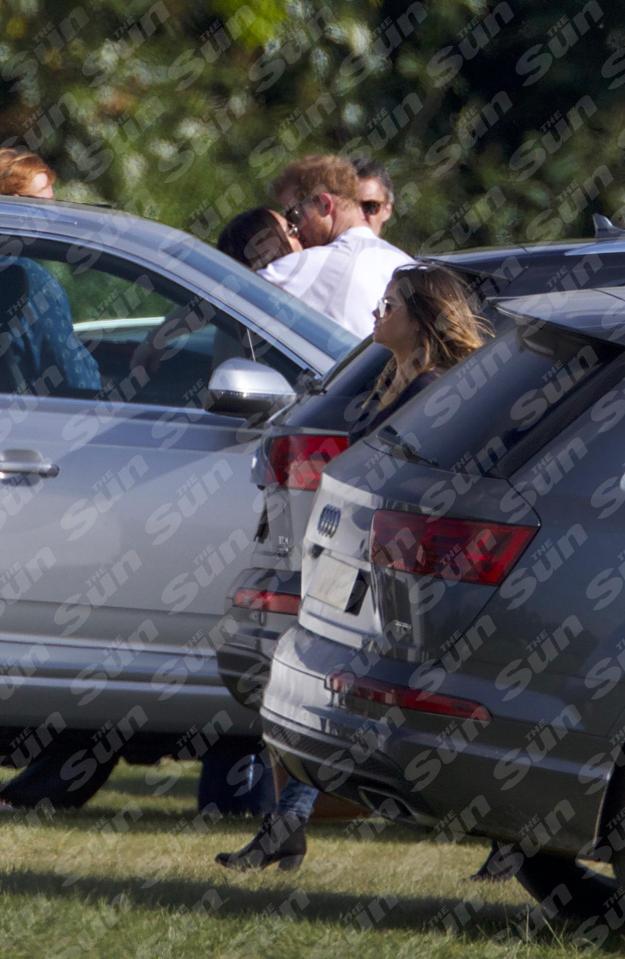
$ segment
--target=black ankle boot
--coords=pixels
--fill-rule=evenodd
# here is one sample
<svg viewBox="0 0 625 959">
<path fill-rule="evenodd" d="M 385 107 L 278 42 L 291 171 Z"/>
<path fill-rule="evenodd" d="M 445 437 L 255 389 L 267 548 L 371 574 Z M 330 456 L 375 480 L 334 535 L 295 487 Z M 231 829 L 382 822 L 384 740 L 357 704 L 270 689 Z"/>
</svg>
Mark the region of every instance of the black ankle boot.
<svg viewBox="0 0 625 959">
<path fill-rule="evenodd" d="M 258 832 L 251 841 L 238 852 L 230 853 L 219 853 L 214 860 L 224 867 L 244 871 L 252 869 L 263 869 L 276 862 L 281 870 L 293 870 L 299 867 L 306 852 L 306 840 L 305 829 L 306 821 L 291 813 L 280 814 L 274 812 L 266 815 Z"/>
<path fill-rule="evenodd" d="M 515 873 L 514 865 L 506 861 L 506 857 L 500 853 L 500 847 L 497 842 L 493 842 L 487 858 L 476 872 L 468 878 L 472 881 L 504 882 L 515 877 Z"/>
</svg>

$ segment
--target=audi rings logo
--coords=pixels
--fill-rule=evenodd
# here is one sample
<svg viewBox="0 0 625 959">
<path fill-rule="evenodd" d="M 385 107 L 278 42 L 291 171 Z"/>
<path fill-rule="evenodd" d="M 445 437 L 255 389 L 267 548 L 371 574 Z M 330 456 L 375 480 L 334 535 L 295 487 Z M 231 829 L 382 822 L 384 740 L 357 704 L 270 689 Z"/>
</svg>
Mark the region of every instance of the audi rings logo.
<svg viewBox="0 0 625 959">
<path fill-rule="evenodd" d="M 320 534 L 331 538 L 336 532 L 340 523 L 341 513 L 340 509 L 330 505 L 325 505 L 319 517 L 317 528 Z"/>
</svg>

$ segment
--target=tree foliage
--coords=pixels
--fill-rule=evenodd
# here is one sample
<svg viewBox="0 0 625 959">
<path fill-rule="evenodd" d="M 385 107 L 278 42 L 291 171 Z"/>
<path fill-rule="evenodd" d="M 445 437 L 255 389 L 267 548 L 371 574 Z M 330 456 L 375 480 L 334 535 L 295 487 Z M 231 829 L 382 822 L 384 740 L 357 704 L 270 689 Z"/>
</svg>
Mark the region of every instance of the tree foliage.
<svg viewBox="0 0 625 959">
<path fill-rule="evenodd" d="M 625 84 L 625 17 L 617 0 L 537 5 L 533 0 L 445 0 L 444 4 L 390 0 L 338 0 L 330 6 L 321 0 L 270 0 L 261 6 L 224 0 L 198 5 L 185 0 L 100 0 L 12 0 L 0 15 L 0 111 L 3 142 L 25 144 L 43 154 L 57 170 L 66 198 L 100 200 L 189 229 L 213 241 L 222 223 L 239 210 L 266 201 L 274 175 L 291 158 L 307 152 L 329 151 L 376 157 L 388 165 L 396 185 L 397 213 L 388 236 L 407 249 L 447 249 L 489 242 L 521 242 L 588 233 L 592 210 L 620 216 L 625 203 L 622 188 L 622 89 Z"/>
</svg>

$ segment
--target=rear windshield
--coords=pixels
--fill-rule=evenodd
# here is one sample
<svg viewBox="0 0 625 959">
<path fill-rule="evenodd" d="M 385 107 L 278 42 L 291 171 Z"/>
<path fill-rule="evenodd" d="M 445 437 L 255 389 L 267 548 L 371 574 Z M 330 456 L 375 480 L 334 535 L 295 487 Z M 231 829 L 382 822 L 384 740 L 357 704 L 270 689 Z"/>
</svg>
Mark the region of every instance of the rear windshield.
<svg viewBox="0 0 625 959">
<path fill-rule="evenodd" d="M 290 428 L 309 427 L 349 432 L 362 414 L 361 404 L 364 398 L 369 395 L 377 378 L 391 355 L 385 347 L 371 342 L 370 337 L 361 344 L 342 361 L 334 366 L 322 381 L 314 383 L 302 397 L 297 405 L 291 408 L 277 421 L 277 425 L 288 424 Z"/>
<path fill-rule="evenodd" d="M 363 391 L 367 391 L 371 389 L 376 379 L 391 356 L 390 351 L 379 344 L 373 343 L 369 336 L 330 370 L 324 378 L 319 387 L 330 395 L 355 397 Z"/>
<path fill-rule="evenodd" d="M 501 334 L 466 360 L 446 373 L 391 417 L 387 423 L 425 458 L 444 469 L 470 473 L 508 476 L 553 436 L 564 428 L 613 385 L 613 381 L 624 373 L 625 354 L 622 348 L 611 343 L 535 321 L 521 320 L 516 327 Z"/>
</svg>

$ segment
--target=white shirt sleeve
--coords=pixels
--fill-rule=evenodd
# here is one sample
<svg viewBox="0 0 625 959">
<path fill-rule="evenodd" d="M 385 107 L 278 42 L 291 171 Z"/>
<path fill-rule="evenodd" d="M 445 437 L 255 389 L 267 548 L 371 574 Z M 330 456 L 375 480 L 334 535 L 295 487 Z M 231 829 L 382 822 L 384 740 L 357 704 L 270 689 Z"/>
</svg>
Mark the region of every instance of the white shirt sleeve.
<svg viewBox="0 0 625 959">
<path fill-rule="evenodd" d="M 309 306 L 324 314 L 362 339 L 371 333 L 373 325 L 372 311 L 383 294 L 394 269 L 411 262 L 411 258 L 399 249 L 376 237 L 368 227 L 351 228 L 331 243 L 324 246 L 310 247 L 302 252 L 293 253 L 274 261 L 257 274 L 302 300 Z"/>
<path fill-rule="evenodd" d="M 263 269 L 258 271 L 258 275 L 295 296 L 305 299 L 305 294 L 312 284 L 317 282 L 326 262 L 328 255 L 327 249 L 323 247 L 312 247 L 302 252 L 296 252 L 275 260 Z"/>
</svg>

